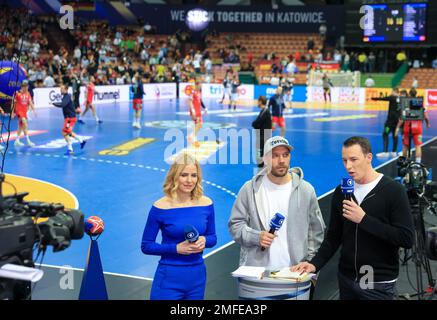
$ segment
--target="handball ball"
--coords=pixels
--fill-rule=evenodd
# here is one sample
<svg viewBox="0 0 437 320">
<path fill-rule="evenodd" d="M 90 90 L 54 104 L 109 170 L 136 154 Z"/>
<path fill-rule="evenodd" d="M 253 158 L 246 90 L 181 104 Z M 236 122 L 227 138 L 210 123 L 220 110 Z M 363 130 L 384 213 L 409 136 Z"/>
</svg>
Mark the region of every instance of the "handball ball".
<svg viewBox="0 0 437 320">
<path fill-rule="evenodd" d="M 90 216 L 85 222 L 85 231 L 88 235 L 92 236 L 96 236 L 101 234 L 104 230 L 104 223 L 102 219 L 100 217 L 96 216 Z"/>
<path fill-rule="evenodd" d="M 16 63 L 11 61 L 0 61 L 0 102 L 4 103 L 6 99 L 7 100 L 11 100 L 15 92 L 20 89 L 22 81 L 26 79 L 26 71 L 20 66 Z"/>
</svg>

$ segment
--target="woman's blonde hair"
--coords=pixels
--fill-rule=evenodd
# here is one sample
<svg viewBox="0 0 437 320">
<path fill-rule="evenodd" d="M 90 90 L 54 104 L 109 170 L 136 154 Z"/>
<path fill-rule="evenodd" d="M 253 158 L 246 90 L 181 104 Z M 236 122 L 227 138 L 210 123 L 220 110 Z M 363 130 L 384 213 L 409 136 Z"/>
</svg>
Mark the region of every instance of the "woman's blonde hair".
<svg viewBox="0 0 437 320">
<path fill-rule="evenodd" d="M 191 197 L 194 201 L 200 199 L 203 195 L 202 178 L 201 169 L 198 161 L 193 157 L 187 153 L 182 153 L 175 158 L 174 162 L 167 173 L 163 187 L 163 191 L 166 195 L 172 199 L 176 199 L 176 193 L 179 187 L 178 179 L 181 173 L 187 165 L 195 165 L 197 172 L 197 182 L 194 188 L 191 193 Z"/>
</svg>

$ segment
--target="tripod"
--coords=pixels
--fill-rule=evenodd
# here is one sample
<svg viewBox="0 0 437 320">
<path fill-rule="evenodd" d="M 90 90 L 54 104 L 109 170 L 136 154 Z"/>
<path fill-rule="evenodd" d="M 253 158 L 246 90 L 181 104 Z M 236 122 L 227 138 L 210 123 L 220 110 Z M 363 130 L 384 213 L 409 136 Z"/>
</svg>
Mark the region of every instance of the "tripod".
<svg viewBox="0 0 437 320">
<path fill-rule="evenodd" d="M 403 264 L 407 264 L 409 259 L 412 259 L 416 268 L 416 272 L 417 292 L 414 294 L 407 294 L 403 297 L 412 297 L 417 296 L 419 300 L 423 300 L 425 294 L 431 293 L 431 298 L 436 292 L 436 283 L 432 276 L 432 272 L 429 260 L 426 254 L 425 241 L 425 229 L 423 215 L 424 211 L 422 198 L 413 191 L 409 193 L 414 193 L 415 197 L 411 194 L 409 196 L 414 225 L 414 235 L 415 239 L 412 250 L 412 256 L 404 258 Z M 424 291 L 423 282 L 423 271 L 426 272 L 428 280 L 428 288 Z"/>
</svg>

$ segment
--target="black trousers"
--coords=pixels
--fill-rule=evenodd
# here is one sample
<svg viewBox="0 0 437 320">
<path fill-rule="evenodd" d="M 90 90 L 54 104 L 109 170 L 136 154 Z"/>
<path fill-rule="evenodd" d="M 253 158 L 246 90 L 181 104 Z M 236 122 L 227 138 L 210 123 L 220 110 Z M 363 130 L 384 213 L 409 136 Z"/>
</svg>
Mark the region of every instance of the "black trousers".
<svg viewBox="0 0 437 320">
<path fill-rule="evenodd" d="M 394 300 L 396 293 L 396 282 L 388 283 L 373 283 L 373 288 L 361 288 L 360 283 L 361 282 L 350 279 L 339 272 L 338 275 L 340 294 L 340 300 Z"/>
</svg>

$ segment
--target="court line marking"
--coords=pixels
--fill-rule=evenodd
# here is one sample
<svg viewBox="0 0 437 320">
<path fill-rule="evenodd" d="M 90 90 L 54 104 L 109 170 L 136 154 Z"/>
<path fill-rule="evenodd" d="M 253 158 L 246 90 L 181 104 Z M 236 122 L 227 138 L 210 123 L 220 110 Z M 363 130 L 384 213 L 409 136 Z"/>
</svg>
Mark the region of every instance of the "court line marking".
<svg viewBox="0 0 437 320">
<path fill-rule="evenodd" d="M 148 166 L 144 164 L 139 164 L 124 162 L 115 161 L 99 159 L 82 157 L 72 156 L 71 158 L 74 160 L 90 161 L 91 162 L 103 164 L 112 164 L 119 165 L 123 166 L 151 170 L 165 173 L 167 171 L 161 168 Z M 231 190 L 205 179 L 203 181 L 207 184 L 236 198 L 237 194 Z M 9 154 L 13 154 L 30 156 L 34 155 L 37 156 L 41 156 L 40 152 L 35 154 L 31 152 L 20 152 L 8 151 Z M 48 154 L 44 154 L 44 157 L 49 158 L 58 158 L 59 155 Z M 69 158 L 68 156 L 64 156 L 64 158 Z"/>
<path fill-rule="evenodd" d="M 145 277 L 135 276 L 124 274 L 108 272 L 102 272 L 106 275 L 117 276 L 129 278 L 136 279 L 140 280 L 153 281 L 153 278 L 149 278 Z M 76 268 L 69 266 L 60 266 L 44 264 L 39 265 L 38 263 L 37 267 L 43 267 L 60 269 L 69 270 L 79 271 L 84 272 L 84 269 L 82 268 Z"/>
<path fill-rule="evenodd" d="M 7 175 L 13 176 L 16 177 L 23 178 L 27 179 L 44 183 L 48 184 L 60 189 L 68 194 L 73 198 L 75 205 L 75 207 L 71 209 L 76 209 L 76 211 L 79 207 L 79 202 L 76 196 L 70 191 L 60 186 L 53 183 L 35 178 L 28 177 L 14 174 L 8 173 L 4 173 Z M 11 152 L 9 153 L 14 153 L 12 152 Z"/>
</svg>

